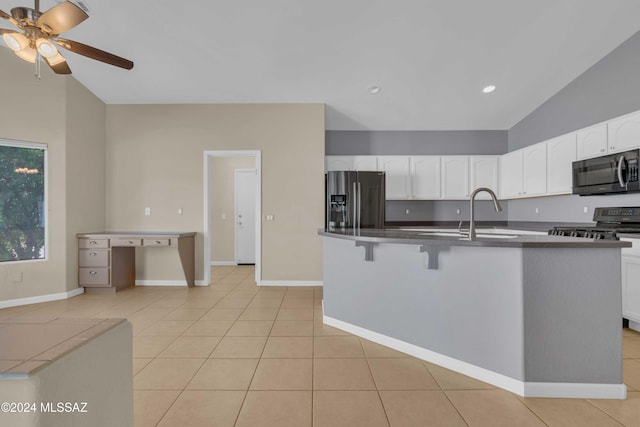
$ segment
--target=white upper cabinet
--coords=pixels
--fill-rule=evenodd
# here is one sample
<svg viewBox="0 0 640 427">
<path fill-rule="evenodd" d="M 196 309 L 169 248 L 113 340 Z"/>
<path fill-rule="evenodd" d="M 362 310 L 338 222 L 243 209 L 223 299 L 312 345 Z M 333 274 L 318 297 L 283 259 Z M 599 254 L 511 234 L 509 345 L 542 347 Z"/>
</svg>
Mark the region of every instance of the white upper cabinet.
<svg viewBox="0 0 640 427">
<path fill-rule="evenodd" d="M 483 187 L 489 188 L 499 195 L 499 156 L 469 156 L 469 193 L 473 192 L 475 189 Z M 486 192 L 482 192 L 477 195 L 477 199 L 490 199 L 490 196 Z"/>
<path fill-rule="evenodd" d="M 349 171 L 354 170 L 354 156 L 325 156 L 325 171 Z"/>
<path fill-rule="evenodd" d="M 576 159 L 576 132 L 547 141 L 547 194 L 572 194 L 572 164 Z"/>
<path fill-rule="evenodd" d="M 356 170 L 363 171 L 378 171 L 377 161 L 378 157 L 376 156 L 325 156 L 325 171 L 352 171 Z"/>
<path fill-rule="evenodd" d="M 354 166 L 354 170 L 359 171 L 378 171 L 378 156 L 354 156 L 354 160 L 353 164 Z"/>
<path fill-rule="evenodd" d="M 618 152 L 640 147 L 640 113 L 636 112 L 636 113 L 612 120 L 608 122 L 608 133 L 609 153 Z"/>
<path fill-rule="evenodd" d="M 441 196 L 445 199 L 465 199 L 469 197 L 469 160 L 468 156 L 441 156 L 442 177 L 441 184 L 442 189 Z"/>
<path fill-rule="evenodd" d="M 603 155 L 607 153 L 607 124 L 603 123 L 581 130 L 576 133 L 577 139 L 577 158 L 579 160 Z"/>
<path fill-rule="evenodd" d="M 410 197 L 409 186 L 410 175 L 409 162 L 409 156 L 380 156 L 378 159 L 378 169 L 385 172 L 386 188 L 386 199 L 407 199 Z"/>
<path fill-rule="evenodd" d="M 547 190 L 547 160 L 546 143 L 542 142 L 523 149 L 523 195 L 527 197 L 546 194 Z"/>
<path fill-rule="evenodd" d="M 410 159 L 411 183 L 411 194 L 412 198 L 421 199 L 437 199 L 441 197 L 441 164 L 439 156 L 412 156 Z"/>
<path fill-rule="evenodd" d="M 522 197 L 523 193 L 523 150 L 518 150 L 502 155 L 500 159 L 500 199 L 508 199 Z"/>
</svg>

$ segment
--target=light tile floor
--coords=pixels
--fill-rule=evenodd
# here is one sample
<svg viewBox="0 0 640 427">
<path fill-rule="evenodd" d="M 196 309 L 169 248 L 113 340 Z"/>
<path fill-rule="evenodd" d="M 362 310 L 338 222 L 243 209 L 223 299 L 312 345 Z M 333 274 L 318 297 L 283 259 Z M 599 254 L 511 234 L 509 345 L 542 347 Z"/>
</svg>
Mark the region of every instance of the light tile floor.
<svg viewBox="0 0 640 427">
<path fill-rule="evenodd" d="M 629 391 L 627 400 L 540 399 L 524 398 L 322 324 L 321 288 L 256 287 L 253 267 L 214 267 L 212 286 L 192 288 L 136 287 L 111 295 L 83 295 L 67 300 L 0 310 L 0 317 L 127 317 L 134 327 L 134 386 L 135 426 L 231 426 L 246 427 L 275 426 L 279 427 L 472 426 L 640 426 L 640 334 L 625 329 L 623 333 L 624 377 Z"/>
</svg>

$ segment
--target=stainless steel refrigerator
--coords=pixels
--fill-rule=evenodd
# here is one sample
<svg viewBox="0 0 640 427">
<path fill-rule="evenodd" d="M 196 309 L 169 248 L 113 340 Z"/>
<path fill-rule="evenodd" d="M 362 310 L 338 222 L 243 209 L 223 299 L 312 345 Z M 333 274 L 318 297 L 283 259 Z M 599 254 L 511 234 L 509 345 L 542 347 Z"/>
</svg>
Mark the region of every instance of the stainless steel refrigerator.
<svg viewBox="0 0 640 427">
<path fill-rule="evenodd" d="M 336 230 L 370 228 L 384 229 L 385 215 L 385 173 L 373 171 L 329 171 L 326 176 L 326 220 L 325 229 L 330 230 Z"/>
</svg>

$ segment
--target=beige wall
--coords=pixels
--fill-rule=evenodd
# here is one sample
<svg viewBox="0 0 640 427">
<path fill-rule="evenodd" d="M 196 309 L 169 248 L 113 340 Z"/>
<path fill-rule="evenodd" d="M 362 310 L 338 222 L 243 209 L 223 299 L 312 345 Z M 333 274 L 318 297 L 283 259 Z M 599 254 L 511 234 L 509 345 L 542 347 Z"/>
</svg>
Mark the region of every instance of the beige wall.
<svg viewBox="0 0 640 427">
<path fill-rule="evenodd" d="M 42 70 L 42 79 L 38 82 L 34 77 L 34 65 L 18 59 L 7 49 L 0 49 L 0 80 L 3 84 L 0 106 L 0 138 L 44 143 L 48 145 L 48 163 L 47 167 L 48 201 L 47 260 L 41 261 L 0 264 L 0 301 L 65 292 L 77 287 L 77 257 L 75 232 L 86 224 L 99 228 L 104 227 L 104 186 L 104 177 L 100 177 L 100 158 L 104 162 L 104 104 L 84 88 L 71 77 L 54 75 L 45 66 Z M 90 169 L 98 172 L 96 178 L 87 177 L 85 171 Z M 89 192 L 93 195 L 83 206 L 82 201 Z M 79 159 L 88 159 L 89 164 L 84 166 L 79 164 Z M 93 216 L 92 220 L 84 220 L 85 216 Z"/>
<path fill-rule="evenodd" d="M 324 106 L 319 104 L 222 104 L 215 105 L 107 105 L 106 220 L 108 229 L 119 230 L 196 231 L 196 280 L 202 280 L 204 268 L 203 251 L 203 192 L 204 150 L 262 150 L 262 280 L 321 281 L 321 240 L 317 235 L 317 229 L 323 226 L 324 150 Z M 137 278 L 143 280 L 181 280 L 182 276 L 177 258 L 171 250 L 157 248 L 138 255 Z M 264 214 L 274 214 L 275 221 L 264 221 Z M 152 215 L 144 217 L 144 207 L 151 207 Z M 177 208 L 183 208 L 183 215 L 177 215 Z"/>
<path fill-rule="evenodd" d="M 210 209 L 211 261 L 220 262 L 235 262 L 235 194 L 234 190 L 235 170 L 242 169 L 255 168 L 255 157 L 237 156 L 238 157 L 210 157 L 209 162 L 209 191 Z M 222 214 L 226 215 L 226 219 L 222 219 Z"/>
</svg>

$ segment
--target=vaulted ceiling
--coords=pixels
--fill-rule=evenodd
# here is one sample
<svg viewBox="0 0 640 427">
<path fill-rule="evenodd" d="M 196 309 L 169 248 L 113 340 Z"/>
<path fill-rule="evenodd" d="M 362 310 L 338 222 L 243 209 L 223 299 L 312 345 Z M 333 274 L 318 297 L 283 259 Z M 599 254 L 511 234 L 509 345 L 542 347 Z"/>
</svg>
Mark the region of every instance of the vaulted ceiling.
<svg viewBox="0 0 640 427">
<path fill-rule="evenodd" d="M 65 51 L 73 76 L 108 104 L 219 103 L 327 103 L 327 129 L 438 130 L 477 129 L 508 129 L 640 29 L 640 0 L 461 0 L 457 1 L 437 0 L 246 0 L 242 1 L 196 0 L 182 2 L 129 0 L 82 0 L 89 8 L 90 18 L 63 36 L 134 60 L 135 68 L 129 72 Z M 14 6 L 34 7 L 30 0 L 0 0 L 0 10 L 7 12 Z M 54 0 L 42 0 L 40 7 L 43 11 L 57 4 Z M 491 83 L 498 88 L 491 94 L 483 94 L 481 89 Z M 368 90 L 374 85 L 382 89 L 375 95 Z M 3 20 L 0 28 L 12 28 L 11 24 Z"/>
</svg>

